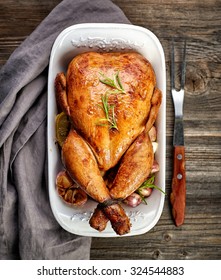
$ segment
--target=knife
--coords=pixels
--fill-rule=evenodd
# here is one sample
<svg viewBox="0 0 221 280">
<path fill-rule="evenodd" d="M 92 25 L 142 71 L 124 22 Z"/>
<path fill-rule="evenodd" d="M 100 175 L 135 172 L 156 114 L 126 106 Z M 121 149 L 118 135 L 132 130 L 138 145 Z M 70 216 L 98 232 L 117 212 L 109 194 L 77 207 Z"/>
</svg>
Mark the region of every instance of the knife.
<svg viewBox="0 0 221 280">
<path fill-rule="evenodd" d="M 170 195 L 170 200 L 172 207 L 172 215 L 176 226 L 181 226 L 184 222 L 185 217 L 186 199 L 186 181 L 185 158 L 184 130 L 183 119 L 183 114 L 184 92 L 185 79 L 186 65 L 186 43 L 185 41 L 184 46 L 182 63 L 181 78 L 181 83 L 179 92 L 175 88 L 175 78 L 174 74 L 175 70 L 174 61 L 174 43 L 172 43 L 171 60 L 171 90 L 174 107 L 175 115 L 174 123 L 173 146 L 173 168 L 172 187 L 172 191 Z"/>
</svg>

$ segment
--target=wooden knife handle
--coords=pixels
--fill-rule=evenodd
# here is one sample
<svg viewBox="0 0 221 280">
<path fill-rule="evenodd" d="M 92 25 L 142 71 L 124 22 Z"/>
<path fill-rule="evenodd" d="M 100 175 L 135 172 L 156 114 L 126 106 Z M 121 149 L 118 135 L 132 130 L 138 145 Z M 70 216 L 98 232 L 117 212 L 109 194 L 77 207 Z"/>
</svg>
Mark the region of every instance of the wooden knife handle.
<svg viewBox="0 0 221 280">
<path fill-rule="evenodd" d="M 170 199 L 172 206 L 172 213 L 176 226 L 181 226 L 184 222 L 185 215 L 186 197 L 186 184 L 185 163 L 185 147 L 183 146 L 175 146 L 174 149 L 174 161 L 172 185 L 172 191 L 170 195 Z"/>
</svg>

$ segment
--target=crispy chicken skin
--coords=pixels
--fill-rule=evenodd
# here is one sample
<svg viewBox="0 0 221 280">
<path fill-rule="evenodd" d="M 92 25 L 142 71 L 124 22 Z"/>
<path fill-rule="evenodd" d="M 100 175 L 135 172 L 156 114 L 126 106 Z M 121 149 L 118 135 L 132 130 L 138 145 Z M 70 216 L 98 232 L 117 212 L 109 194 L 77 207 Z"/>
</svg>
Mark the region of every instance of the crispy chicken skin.
<svg viewBox="0 0 221 280">
<path fill-rule="evenodd" d="M 133 141 L 141 132 L 144 128 L 146 123 L 150 108 L 152 95 L 156 84 L 155 75 L 150 63 L 137 53 L 117 53 L 113 54 L 109 53 L 100 54 L 91 52 L 80 55 L 74 58 L 70 64 L 67 73 L 67 91 L 68 103 L 70 110 L 70 115 L 75 128 L 89 144 L 95 155 L 100 169 L 107 170 L 115 165 Z M 101 105 L 101 95 L 105 93 L 109 88 L 104 84 L 100 82 L 102 72 L 108 77 L 112 77 L 119 70 L 119 77 L 127 94 L 114 94 L 109 96 L 109 102 L 115 105 L 115 117 L 117 121 L 118 131 L 114 130 L 110 130 L 108 126 L 99 126 L 98 124 L 100 119 L 104 118 L 104 111 L 97 105 Z"/>
<path fill-rule="evenodd" d="M 107 188 L 101 175 L 95 158 L 92 152 L 89 147 L 83 139 L 78 135 L 74 129 L 71 129 L 69 134 L 63 145 L 62 150 L 62 156 L 63 162 L 70 175 L 79 185 L 83 190 L 95 200 L 100 203 L 108 201 L 111 199 L 108 188 Z M 102 222 L 104 226 L 106 219 L 109 219 L 115 231 L 120 235 L 124 234 L 130 231 L 130 222 L 123 209 L 119 204 L 115 203 L 114 204 L 105 206 L 103 207 L 103 211 L 106 215 L 108 217 L 106 218 L 102 217 L 105 216 L 101 213 L 94 213 L 97 215 L 89 222 L 93 227 L 101 229 L 102 225 Z M 99 218 L 98 214 L 101 216 Z"/>
<path fill-rule="evenodd" d="M 126 215 L 125 214 L 124 210 L 121 205 L 117 203 L 113 203 L 112 205 L 109 205 L 101 207 L 99 203 L 98 205 L 89 221 L 90 225 L 95 229 L 99 231 L 103 231 L 106 227 L 107 222 L 110 220 L 112 226 L 115 232 L 119 235 L 123 235 L 129 232 L 130 230 L 130 221 Z"/>
<path fill-rule="evenodd" d="M 101 203 L 111 198 L 108 190 L 101 175 L 95 158 L 90 148 L 81 136 L 73 129 L 71 129 L 68 136 L 65 141 L 62 148 L 62 159 L 65 166 L 69 174 L 88 194 L 95 200 Z"/>
<path fill-rule="evenodd" d="M 104 214 L 103 210 L 98 207 L 94 210 L 94 212 L 92 216 L 89 221 L 89 222 L 91 226 L 92 227 L 97 230 L 101 232 L 102 231 L 105 229 L 107 224 L 109 220 L 107 216 L 106 218 L 105 212 Z"/>
<path fill-rule="evenodd" d="M 142 183 L 146 180 L 151 171 L 154 159 L 154 155 L 151 141 L 148 134 L 144 132 L 140 134 L 126 152 L 123 158 L 112 186 L 110 192 L 111 197 L 115 199 L 124 199 L 137 190 Z"/>
<path fill-rule="evenodd" d="M 161 101 L 161 92 L 156 87 L 156 80 L 154 71 L 151 65 L 144 57 L 137 53 L 104 53 L 88 52 L 77 56 L 70 62 L 65 79 L 64 73 L 59 73 L 55 80 L 56 96 L 57 102 L 62 110 L 70 117 L 72 128 L 62 147 L 62 159 L 67 171 L 73 180 L 90 196 L 99 203 L 90 220 L 90 225 L 100 231 L 104 230 L 108 219 L 117 234 L 122 235 L 130 232 L 130 221 L 121 205 L 115 200 L 124 199 L 137 189 L 149 175 L 153 162 L 153 149 L 148 133 L 155 121 Z M 118 128 L 110 128 L 107 122 L 104 126 L 102 122 L 106 116 L 103 108 L 102 97 L 108 92 L 108 102 L 114 109 L 114 115 Z M 113 93 L 113 88 L 101 82 L 103 76 L 114 78 L 117 72 L 124 92 Z M 110 191 L 106 185 L 102 175 L 116 165 L 120 165 Z"/>
</svg>

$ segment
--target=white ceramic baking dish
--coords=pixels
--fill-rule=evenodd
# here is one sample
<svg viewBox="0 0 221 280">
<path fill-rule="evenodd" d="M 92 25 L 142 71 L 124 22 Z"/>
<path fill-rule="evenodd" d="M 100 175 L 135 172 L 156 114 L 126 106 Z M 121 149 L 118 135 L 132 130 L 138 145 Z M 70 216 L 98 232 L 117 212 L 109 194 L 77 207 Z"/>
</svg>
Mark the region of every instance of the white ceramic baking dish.
<svg viewBox="0 0 221 280">
<path fill-rule="evenodd" d="M 57 73 L 62 71 L 66 72 L 69 62 L 78 54 L 89 51 L 109 52 L 118 51 L 122 52 L 131 51 L 135 51 L 140 53 L 150 61 L 155 71 L 157 80 L 157 85 L 161 90 L 163 94 L 163 99 L 159 114 L 156 122 L 158 147 L 155 156 L 160 166 L 160 170 L 156 176 L 155 184 L 165 191 L 165 160 L 166 138 L 166 78 L 165 61 L 163 49 L 157 37 L 150 31 L 144 28 L 138 26 L 123 24 L 79 24 L 70 27 L 61 32 L 55 41 L 51 52 L 49 68 L 48 87 L 48 171 L 49 193 L 51 208 L 56 219 L 61 226 L 68 231 L 74 234 L 86 236 L 103 237 L 117 237 L 109 222 L 107 227 L 103 232 L 99 232 L 89 226 L 88 222 L 91 215 L 96 206 L 96 202 L 89 200 L 83 207 L 75 208 L 71 207 L 64 203 L 58 195 L 55 186 L 56 175 L 63 169 L 61 161 L 60 152 L 56 143 L 55 132 L 55 118 L 57 111 L 55 96 L 54 81 Z M 155 226 L 161 215 L 164 203 L 165 195 L 158 190 L 154 190 L 152 194 L 147 200 L 147 205 L 141 204 L 135 208 L 124 206 L 132 224 L 131 231 L 127 236 L 142 234 L 147 232 Z"/>
</svg>

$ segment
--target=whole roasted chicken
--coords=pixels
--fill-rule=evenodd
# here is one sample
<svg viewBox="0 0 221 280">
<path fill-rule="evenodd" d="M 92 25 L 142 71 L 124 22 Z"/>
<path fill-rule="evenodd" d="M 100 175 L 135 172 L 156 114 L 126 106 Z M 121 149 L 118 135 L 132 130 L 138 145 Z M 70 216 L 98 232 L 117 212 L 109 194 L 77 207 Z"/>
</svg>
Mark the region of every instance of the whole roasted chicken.
<svg viewBox="0 0 221 280">
<path fill-rule="evenodd" d="M 161 101 L 161 92 L 156 86 L 156 77 L 150 62 L 138 53 L 107 53 L 87 52 L 76 56 L 70 63 L 66 74 L 58 73 L 55 80 L 56 97 L 59 108 L 69 116 L 71 123 L 71 129 L 62 146 L 62 161 L 70 177 L 93 199 L 99 203 L 90 220 L 90 225 L 100 231 L 104 230 L 109 220 L 115 232 L 120 235 L 130 232 L 130 221 L 120 202 L 134 192 L 147 178 L 151 171 L 154 157 L 152 144 L 148 133 L 155 121 Z M 115 170 L 113 181 L 108 185 L 105 180 L 105 175 L 111 170 Z"/>
</svg>

